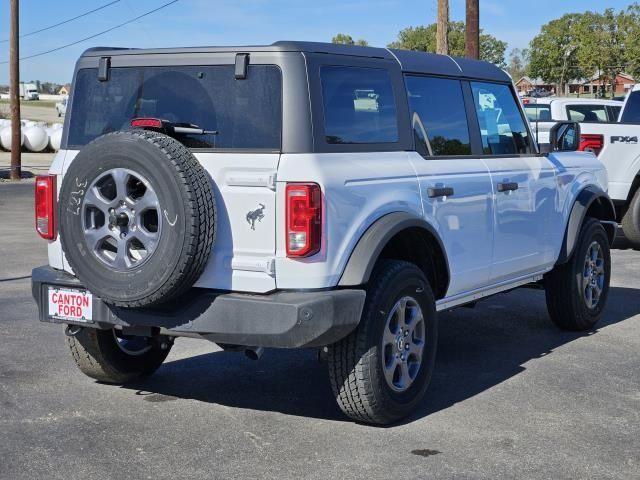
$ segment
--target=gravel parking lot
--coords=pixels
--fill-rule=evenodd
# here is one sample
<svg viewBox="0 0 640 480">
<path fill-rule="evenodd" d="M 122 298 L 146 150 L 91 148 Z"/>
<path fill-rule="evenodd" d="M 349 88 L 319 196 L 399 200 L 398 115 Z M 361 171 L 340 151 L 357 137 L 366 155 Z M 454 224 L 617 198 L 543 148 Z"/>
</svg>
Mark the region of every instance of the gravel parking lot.
<svg viewBox="0 0 640 480">
<path fill-rule="evenodd" d="M 324 365 L 319 364 L 313 351 L 268 351 L 258 363 L 244 358 L 243 354 L 221 352 L 214 344 L 180 338 L 163 367 L 150 380 L 124 388 L 96 383 L 77 371 L 67 351 L 61 326 L 38 323 L 29 280 L 31 268 L 46 263 L 46 247 L 33 230 L 32 183 L 4 183 L 0 183 L 0 479 L 67 478 L 263 478 L 507 478 L 640 478 L 640 252 L 624 248 L 622 241 L 613 252 L 613 283 L 606 315 L 596 331 L 580 334 L 557 331 L 548 321 L 542 291 L 519 290 L 481 302 L 475 309 L 463 308 L 440 315 L 440 344 L 435 374 L 422 409 L 405 423 L 384 429 L 360 425 L 344 419 L 333 401 Z"/>
</svg>

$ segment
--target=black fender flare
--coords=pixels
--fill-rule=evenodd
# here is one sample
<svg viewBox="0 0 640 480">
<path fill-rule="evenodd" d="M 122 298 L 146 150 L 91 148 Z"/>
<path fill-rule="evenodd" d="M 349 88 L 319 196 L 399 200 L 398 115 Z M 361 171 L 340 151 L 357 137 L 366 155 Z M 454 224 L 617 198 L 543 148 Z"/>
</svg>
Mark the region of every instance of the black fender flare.
<svg viewBox="0 0 640 480">
<path fill-rule="evenodd" d="M 444 257 L 447 273 L 447 284 L 443 291 L 447 291 L 450 275 L 449 264 L 445 248 L 440 237 L 433 226 L 423 219 L 405 212 L 393 212 L 385 215 L 376 220 L 363 234 L 354 248 L 339 281 L 338 286 L 351 286 L 365 284 L 369 279 L 373 269 L 383 249 L 394 236 L 403 230 L 411 228 L 420 228 L 429 233 L 438 243 Z"/>
<path fill-rule="evenodd" d="M 567 262 L 571 256 L 577 243 L 581 226 L 590 208 L 595 202 L 599 202 L 599 210 L 600 214 L 598 219 L 602 221 L 604 225 L 611 245 L 615 237 L 616 225 L 616 218 L 614 205 L 607 193 L 595 186 L 591 185 L 581 190 L 574 201 L 566 228 L 562 247 L 556 264 L 562 264 Z"/>
</svg>

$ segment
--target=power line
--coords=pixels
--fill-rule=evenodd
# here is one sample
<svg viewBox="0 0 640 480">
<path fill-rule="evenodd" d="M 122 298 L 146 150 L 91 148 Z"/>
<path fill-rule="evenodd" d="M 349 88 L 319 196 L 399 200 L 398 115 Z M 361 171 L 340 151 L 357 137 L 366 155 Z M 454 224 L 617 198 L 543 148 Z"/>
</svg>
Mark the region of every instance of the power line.
<svg viewBox="0 0 640 480">
<path fill-rule="evenodd" d="M 120 2 L 120 0 L 115 0 L 106 4 L 84 13 L 74 17 L 46 27 L 21 35 L 19 38 L 22 38 L 34 35 L 54 28 L 65 24 L 86 16 Z M 0 40 L 0 43 L 7 43 L 10 39 Z"/>
<path fill-rule="evenodd" d="M 65 45 L 31 55 L 19 58 L 21 61 L 41 56 L 58 51 L 83 42 L 97 37 L 127 25 L 167 7 L 179 1 L 180 0 L 173 0 L 166 3 L 157 8 L 147 12 L 134 18 L 120 24 L 114 26 L 108 29 L 92 35 L 70 43 Z M 9 61 L 2 61 L 0 64 L 7 64 Z"/>
</svg>

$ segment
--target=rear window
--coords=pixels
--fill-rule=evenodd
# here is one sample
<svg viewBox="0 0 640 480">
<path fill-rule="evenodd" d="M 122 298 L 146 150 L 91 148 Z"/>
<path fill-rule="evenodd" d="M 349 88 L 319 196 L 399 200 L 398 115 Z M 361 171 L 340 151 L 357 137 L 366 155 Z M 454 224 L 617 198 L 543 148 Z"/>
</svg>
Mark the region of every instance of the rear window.
<svg viewBox="0 0 640 480">
<path fill-rule="evenodd" d="M 525 104 L 524 109 L 528 119 L 531 121 L 551 121 L 552 119 L 550 105 L 546 104 Z"/>
<path fill-rule="evenodd" d="M 325 138 L 327 143 L 333 144 L 394 143 L 398 141 L 397 113 L 390 76 L 386 70 L 373 68 L 329 66 L 321 68 L 322 97 L 323 101 Z"/>
<path fill-rule="evenodd" d="M 566 105 L 567 116 L 570 121 L 583 122 L 588 123 L 607 122 L 608 119 L 605 105 L 597 105 L 580 104 L 576 105 Z"/>
<path fill-rule="evenodd" d="M 282 101 L 281 73 L 278 67 L 267 65 L 249 65 L 246 79 L 235 80 L 233 65 L 217 66 L 139 67 L 111 68 L 109 81 L 102 82 L 97 79 L 97 69 L 82 69 L 77 72 L 69 130 L 68 145 L 73 146 L 82 146 L 99 136 L 113 131 L 129 129 L 131 119 L 142 117 L 158 118 L 176 123 L 189 123 L 217 133 L 204 135 L 188 135 L 181 139 L 189 148 L 256 149 L 279 150 L 281 145 Z"/>
</svg>

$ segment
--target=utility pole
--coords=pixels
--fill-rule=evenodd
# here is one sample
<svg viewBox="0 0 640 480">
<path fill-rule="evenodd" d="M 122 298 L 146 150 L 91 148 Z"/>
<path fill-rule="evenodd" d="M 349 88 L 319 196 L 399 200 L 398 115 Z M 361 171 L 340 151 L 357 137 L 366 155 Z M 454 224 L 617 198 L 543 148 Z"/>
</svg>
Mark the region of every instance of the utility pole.
<svg viewBox="0 0 640 480">
<path fill-rule="evenodd" d="M 19 0 L 10 0 L 10 100 L 11 122 L 12 133 L 11 148 L 11 169 L 10 178 L 13 180 L 20 180 L 21 176 L 21 134 L 20 111 L 19 82 Z"/>
<path fill-rule="evenodd" d="M 441 54 L 448 55 L 449 50 L 448 46 L 449 16 L 449 4 L 448 0 L 438 0 L 437 24 L 436 39 L 436 53 Z"/>
<path fill-rule="evenodd" d="M 479 59 L 480 55 L 479 46 L 479 0 L 466 0 L 466 17 L 465 40 L 465 54 L 467 58 L 475 59 Z"/>
</svg>

